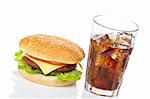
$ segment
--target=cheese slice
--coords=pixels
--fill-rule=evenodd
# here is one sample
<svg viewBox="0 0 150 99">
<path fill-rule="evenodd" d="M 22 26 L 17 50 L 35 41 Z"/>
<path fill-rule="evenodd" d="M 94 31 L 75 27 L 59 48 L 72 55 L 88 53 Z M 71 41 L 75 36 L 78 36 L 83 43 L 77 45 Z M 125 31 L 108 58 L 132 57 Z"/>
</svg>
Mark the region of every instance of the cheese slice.
<svg viewBox="0 0 150 99">
<path fill-rule="evenodd" d="M 32 57 L 26 54 L 25 55 L 25 56 L 37 64 L 45 75 L 59 68 L 63 67 L 63 65 L 55 65 L 47 63 Z"/>
</svg>

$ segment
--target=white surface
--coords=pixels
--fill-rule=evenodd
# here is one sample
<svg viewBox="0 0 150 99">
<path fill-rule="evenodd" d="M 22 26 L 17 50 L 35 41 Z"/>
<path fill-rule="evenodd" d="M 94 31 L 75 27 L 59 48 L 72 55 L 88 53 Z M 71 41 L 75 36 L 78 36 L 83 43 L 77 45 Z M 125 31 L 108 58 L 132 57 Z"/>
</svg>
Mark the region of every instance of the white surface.
<svg viewBox="0 0 150 99">
<path fill-rule="evenodd" d="M 29 98 L 33 99 L 37 97 L 41 99 L 48 98 L 55 98 L 84 99 L 89 97 L 89 99 L 96 99 L 98 98 L 103 99 L 107 98 L 97 96 L 90 93 L 83 89 L 84 83 L 84 74 L 82 80 L 80 80 L 76 86 L 69 87 L 65 88 L 55 88 L 38 85 L 30 82 L 23 79 L 18 76 L 16 72 L 17 68 L 17 64 L 14 60 L 14 52 L 18 50 L 18 42 L 21 37 L 25 35 L 36 33 L 45 33 L 59 35 L 72 40 L 77 43 L 84 48 L 86 55 L 85 59 L 82 62 L 85 71 L 86 68 L 86 63 L 88 47 L 89 39 L 92 27 L 92 17 L 99 14 L 103 14 L 119 16 L 127 18 L 136 22 L 140 27 L 139 33 L 137 37 L 137 41 L 129 62 L 120 91 L 119 96 L 114 99 L 149 99 L 150 85 L 150 43 L 150 31 L 149 26 L 150 18 L 150 6 L 149 0 L 102 0 L 88 0 L 54 0 L 53 2 L 49 0 L 4 0 L 4 2 L 0 1 L 0 48 L 0 79 L 1 77 L 0 86 L 1 90 L 0 98 L 4 99 L 9 98 Z"/>
</svg>

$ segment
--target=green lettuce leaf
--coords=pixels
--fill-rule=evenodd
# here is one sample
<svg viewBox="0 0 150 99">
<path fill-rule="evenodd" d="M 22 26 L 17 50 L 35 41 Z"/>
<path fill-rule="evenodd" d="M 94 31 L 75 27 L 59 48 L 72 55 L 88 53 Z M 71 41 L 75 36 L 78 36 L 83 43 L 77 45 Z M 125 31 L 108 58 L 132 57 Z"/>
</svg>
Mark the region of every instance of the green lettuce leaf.
<svg viewBox="0 0 150 99">
<path fill-rule="evenodd" d="M 37 74 L 37 73 L 41 74 L 42 72 L 42 71 L 38 69 L 34 69 L 30 66 L 27 65 L 25 69 L 26 71 L 27 72 L 31 74 Z"/>
<path fill-rule="evenodd" d="M 24 55 L 22 50 L 19 50 L 19 51 L 15 53 L 15 60 L 17 61 L 18 65 L 18 69 L 20 69 L 24 70 L 29 73 L 32 74 L 36 74 L 37 73 L 41 74 L 43 72 L 39 69 L 35 69 L 25 63 L 24 58 L 23 60 Z"/>
<path fill-rule="evenodd" d="M 15 53 L 15 59 L 17 62 L 21 60 L 22 60 L 23 52 L 24 51 L 20 50 L 19 51 Z"/>
<path fill-rule="evenodd" d="M 77 70 L 72 70 L 74 71 L 62 73 L 54 72 L 50 73 L 50 75 L 54 75 L 57 76 L 58 79 L 64 81 L 75 81 L 80 79 L 81 77 L 82 72 L 81 72 Z"/>
</svg>

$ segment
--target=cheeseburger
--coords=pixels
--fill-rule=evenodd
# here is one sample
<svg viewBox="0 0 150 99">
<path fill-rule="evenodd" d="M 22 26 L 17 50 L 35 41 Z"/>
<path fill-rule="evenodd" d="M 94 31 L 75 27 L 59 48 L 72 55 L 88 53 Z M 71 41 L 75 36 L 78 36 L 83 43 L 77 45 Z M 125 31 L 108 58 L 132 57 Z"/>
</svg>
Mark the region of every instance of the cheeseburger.
<svg viewBox="0 0 150 99">
<path fill-rule="evenodd" d="M 85 57 L 83 49 L 76 44 L 66 39 L 59 37 L 55 36 L 51 36 L 42 34 L 34 34 L 36 35 L 31 35 L 21 39 L 19 43 L 20 49 L 19 51 L 15 53 L 15 59 L 18 63 L 18 68 L 19 72 L 24 78 L 33 82 L 45 85 L 52 86 L 66 86 L 74 84 L 75 82 L 81 78 L 81 71 L 77 70 L 76 65 Z"/>
</svg>

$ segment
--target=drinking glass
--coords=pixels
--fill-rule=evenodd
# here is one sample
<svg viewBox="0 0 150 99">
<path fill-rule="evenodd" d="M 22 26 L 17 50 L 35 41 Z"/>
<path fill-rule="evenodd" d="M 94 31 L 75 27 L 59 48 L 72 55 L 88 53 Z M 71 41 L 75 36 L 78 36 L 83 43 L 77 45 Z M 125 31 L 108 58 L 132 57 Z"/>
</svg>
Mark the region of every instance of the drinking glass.
<svg viewBox="0 0 150 99">
<path fill-rule="evenodd" d="M 134 45 L 135 39 L 137 32 L 139 29 L 138 25 L 132 21 L 124 18 L 117 17 L 117 16 L 98 15 L 93 18 L 93 27 L 90 40 L 89 50 L 87 66 L 85 88 L 89 91 L 98 95 L 107 96 L 117 96 L 122 82 L 123 76 L 127 66 L 129 59 L 131 53 Z"/>
</svg>

